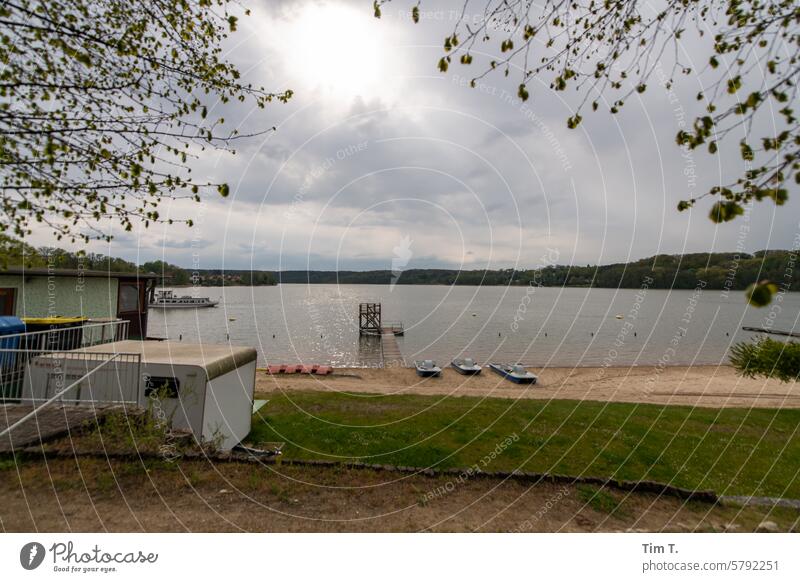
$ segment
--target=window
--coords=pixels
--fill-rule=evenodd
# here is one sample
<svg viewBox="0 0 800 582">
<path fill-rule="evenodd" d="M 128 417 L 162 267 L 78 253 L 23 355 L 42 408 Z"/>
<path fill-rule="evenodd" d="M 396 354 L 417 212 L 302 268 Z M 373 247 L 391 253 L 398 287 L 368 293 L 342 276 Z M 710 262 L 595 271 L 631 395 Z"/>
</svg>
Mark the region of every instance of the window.
<svg viewBox="0 0 800 582">
<path fill-rule="evenodd" d="M 120 282 L 119 293 L 119 313 L 140 312 L 140 286 L 136 283 L 132 283 Z"/>
<path fill-rule="evenodd" d="M 153 396 L 160 398 L 178 398 L 179 384 L 179 380 L 174 377 L 147 376 L 145 379 L 145 398 Z"/>
</svg>

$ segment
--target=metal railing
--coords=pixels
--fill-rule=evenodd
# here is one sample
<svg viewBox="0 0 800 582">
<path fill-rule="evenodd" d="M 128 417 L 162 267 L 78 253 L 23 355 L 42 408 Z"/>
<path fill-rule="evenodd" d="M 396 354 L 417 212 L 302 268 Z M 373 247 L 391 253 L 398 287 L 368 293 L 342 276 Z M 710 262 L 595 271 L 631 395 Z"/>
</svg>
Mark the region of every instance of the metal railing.
<svg viewBox="0 0 800 582">
<path fill-rule="evenodd" d="M 35 350 L 44 351 L 77 349 L 111 342 L 127 340 L 130 322 L 126 320 L 115 320 L 106 322 L 88 323 L 78 326 L 57 328 L 53 329 L 0 336 L 0 348 Z"/>
<path fill-rule="evenodd" d="M 71 402 L 96 404 L 105 402 L 122 403 L 136 403 L 138 389 L 132 393 L 133 400 L 128 396 L 123 396 L 126 389 L 125 383 L 111 384 L 102 379 L 97 378 L 103 371 L 108 372 L 107 366 L 114 361 L 115 365 L 122 364 L 131 369 L 125 375 L 129 380 L 131 371 L 135 370 L 134 382 L 130 384 L 134 389 L 138 384 L 138 379 L 140 364 L 140 354 L 105 353 L 107 354 L 88 353 L 78 354 L 74 352 L 68 352 L 60 355 L 50 354 L 39 358 L 58 359 L 64 357 L 72 363 L 80 360 L 72 358 L 78 355 L 91 356 L 95 358 L 85 358 L 81 361 L 87 368 L 85 372 L 64 387 L 64 381 L 67 376 L 67 371 L 60 372 L 61 386 L 53 394 L 38 398 L 22 399 L 38 405 L 30 412 L 0 432 L 0 437 L 4 436 L 34 417 L 45 407 L 55 402 L 64 403 Z M 107 396 L 109 387 L 116 385 L 121 388 L 120 399 L 106 400 L 80 398 L 80 392 L 88 381 L 89 395 L 92 396 L 91 380 L 102 382 L 103 389 Z M 76 399 L 65 399 L 65 395 L 74 391 L 78 392 Z M 70 372 L 75 373 L 77 369 L 72 366 Z M 88 368 L 91 361 L 91 369 Z"/>
<path fill-rule="evenodd" d="M 73 327 L 39 331 L 0 336 L 0 401 L 17 401 L 22 397 L 23 383 L 29 363 L 34 359 L 42 355 L 58 353 L 68 353 L 68 351 L 124 340 L 128 338 L 129 322 L 124 320 L 94 323 Z"/>
<path fill-rule="evenodd" d="M 382 325 L 382 333 L 393 333 L 396 335 L 404 335 L 404 327 L 402 322 L 384 322 Z"/>
<path fill-rule="evenodd" d="M 54 396 L 58 396 L 58 403 L 71 404 L 137 404 L 139 397 L 139 387 L 141 379 L 141 355 L 137 353 L 119 353 L 111 352 L 55 351 L 37 355 L 29 360 L 23 377 L 21 394 L 15 401 L 26 403 L 52 402 Z M 68 397 L 66 388 L 70 388 Z"/>
</svg>

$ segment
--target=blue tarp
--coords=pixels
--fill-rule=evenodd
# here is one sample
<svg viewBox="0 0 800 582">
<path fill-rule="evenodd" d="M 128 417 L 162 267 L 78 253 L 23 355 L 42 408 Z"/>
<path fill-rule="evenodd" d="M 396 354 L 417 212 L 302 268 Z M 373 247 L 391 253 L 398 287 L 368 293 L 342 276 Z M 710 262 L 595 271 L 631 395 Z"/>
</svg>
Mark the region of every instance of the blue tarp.
<svg viewBox="0 0 800 582">
<path fill-rule="evenodd" d="M 12 316 L 0 316 L 0 336 L 7 335 L 16 334 L 25 332 L 26 327 L 24 322 L 19 318 Z"/>
<path fill-rule="evenodd" d="M 25 323 L 19 318 L 12 316 L 0 316 L 0 349 L 15 349 L 19 348 L 20 342 L 20 337 L 1 337 L 15 334 L 24 333 L 26 329 Z M 14 353 L 4 353 L 0 352 L 0 367 L 4 367 L 14 361 Z"/>
</svg>

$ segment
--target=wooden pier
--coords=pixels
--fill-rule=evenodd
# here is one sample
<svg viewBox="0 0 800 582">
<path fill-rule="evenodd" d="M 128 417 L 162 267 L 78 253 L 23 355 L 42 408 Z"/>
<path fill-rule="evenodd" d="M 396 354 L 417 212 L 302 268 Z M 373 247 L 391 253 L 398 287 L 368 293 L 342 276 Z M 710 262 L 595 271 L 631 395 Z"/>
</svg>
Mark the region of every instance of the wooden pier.
<svg viewBox="0 0 800 582">
<path fill-rule="evenodd" d="M 404 336 L 404 327 L 402 322 L 382 322 L 382 308 L 380 303 L 360 303 L 359 308 L 359 333 L 363 336 L 377 336 L 381 338 L 382 367 L 405 367 L 406 365 L 397 341 L 396 336 Z"/>
<path fill-rule="evenodd" d="M 381 322 L 381 303 L 361 303 L 359 306 L 359 333 L 362 335 L 382 335 Z"/>
<path fill-rule="evenodd" d="M 381 334 L 381 343 L 383 359 L 383 368 L 398 367 L 406 367 L 406 363 L 398 345 L 395 333 L 390 331 Z"/>
</svg>

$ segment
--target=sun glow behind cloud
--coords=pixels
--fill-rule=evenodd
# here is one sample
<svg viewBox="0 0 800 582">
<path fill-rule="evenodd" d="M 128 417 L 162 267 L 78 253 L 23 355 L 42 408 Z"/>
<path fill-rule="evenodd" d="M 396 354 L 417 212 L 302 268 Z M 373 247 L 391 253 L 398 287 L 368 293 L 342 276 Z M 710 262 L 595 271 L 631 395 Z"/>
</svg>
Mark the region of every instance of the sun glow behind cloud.
<svg viewBox="0 0 800 582">
<path fill-rule="evenodd" d="M 387 26 L 372 18 L 370 10 L 360 10 L 336 3 L 308 3 L 288 15 L 281 37 L 282 50 L 288 75 L 303 88 L 322 91 L 329 97 L 348 99 L 359 96 L 368 98 L 387 93 L 389 80 L 395 73 L 389 60 L 390 54 L 386 33 Z"/>
</svg>

